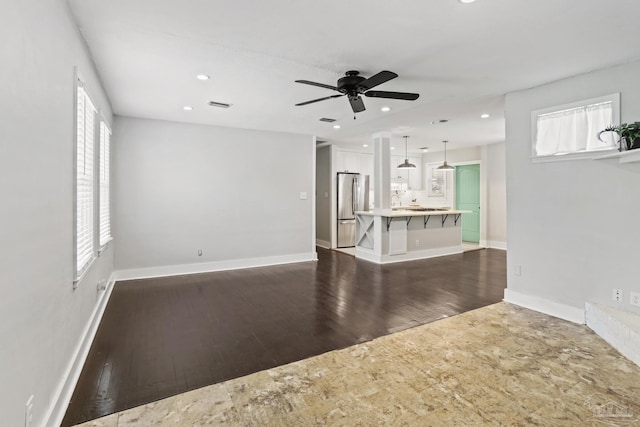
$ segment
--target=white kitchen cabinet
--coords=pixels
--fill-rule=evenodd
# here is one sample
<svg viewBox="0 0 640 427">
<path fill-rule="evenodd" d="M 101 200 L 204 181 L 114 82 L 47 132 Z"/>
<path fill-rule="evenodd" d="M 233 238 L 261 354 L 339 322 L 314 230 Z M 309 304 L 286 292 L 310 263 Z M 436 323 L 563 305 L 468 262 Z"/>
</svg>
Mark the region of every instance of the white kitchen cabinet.
<svg viewBox="0 0 640 427">
<path fill-rule="evenodd" d="M 410 169 L 408 172 L 408 190 L 422 190 L 423 186 L 422 173 L 422 159 L 418 157 L 409 157 L 409 162 L 416 165 L 416 169 Z"/>
<path fill-rule="evenodd" d="M 360 153 L 347 151 L 337 151 L 337 172 L 349 172 L 360 173 Z"/>
<path fill-rule="evenodd" d="M 374 167 L 374 155 L 369 153 L 360 153 L 360 159 L 359 157 L 360 165 L 360 173 L 366 175 L 370 175 L 370 186 L 373 179 Z"/>
<path fill-rule="evenodd" d="M 406 169 L 398 169 L 397 166 L 403 163 L 405 159 L 403 156 L 392 155 L 391 157 L 390 172 L 391 182 L 396 183 L 408 183 L 408 174 Z"/>
<path fill-rule="evenodd" d="M 423 188 L 422 179 L 422 159 L 418 157 L 409 157 L 409 162 L 417 166 L 415 169 L 398 169 L 397 166 L 403 163 L 406 157 L 393 155 L 391 157 L 390 174 L 392 183 L 407 184 L 407 189 L 412 190 L 420 190 Z"/>
</svg>

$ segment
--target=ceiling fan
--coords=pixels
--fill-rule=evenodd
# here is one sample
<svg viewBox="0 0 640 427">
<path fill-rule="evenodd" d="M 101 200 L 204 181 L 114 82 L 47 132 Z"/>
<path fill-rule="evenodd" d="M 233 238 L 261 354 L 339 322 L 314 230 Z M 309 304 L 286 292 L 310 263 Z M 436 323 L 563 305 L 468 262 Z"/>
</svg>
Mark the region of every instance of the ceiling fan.
<svg viewBox="0 0 640 427">
<path fill-rule="evenodd" d="M 344 77 L 338 79 L 336 86 L 329 85 L 305 80 L 297 80 L 294 82 L 330 89 L 342 93 L 296 104 L 296 106 L 302 106 L 321 101 L 344 96 L 348 96 L 349 102 L 354 113 L 363 112 L 365 108 L 361 95 L 362 94 L 368 97 L 373 97 L 404 100 L 414 101 L 418 98 L 419 94 L 415 93 L 380 91 L 369 90 L 381 84 L 398 77 L 396 73 L 389 71 L 382 71 L 368 78 L 363 77 L 359 75 L 359 71 L 347 71 Z"/>
</svg>

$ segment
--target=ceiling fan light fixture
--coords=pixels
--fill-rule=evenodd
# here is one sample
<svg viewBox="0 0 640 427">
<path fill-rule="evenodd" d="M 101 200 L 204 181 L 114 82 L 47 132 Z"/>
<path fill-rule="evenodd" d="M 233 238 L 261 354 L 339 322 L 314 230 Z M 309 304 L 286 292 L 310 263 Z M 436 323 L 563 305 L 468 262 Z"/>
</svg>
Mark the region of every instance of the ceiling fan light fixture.
<svg viewBox="0 0 640 427">
<path fill-rule="evenodd" d="M 408 141 L 407 143 L 408 136 L 402 136 L 405 140 L 405 158 L 404 162 L 397 166 L 397 168 L 402 169 L 415 169 L 416 165 L 409 162 L 408 159 Z"/>
<path fill-rule="evenodd" d="M 370 90 L 388 81 L 399 77 L 396 73 L 386 70 L 384 70 L 368 78 L 362 77 L 358 71 L 352 70 L 346 72 L 344 77 L 339 78 L 335 86 L 306 80 L 294 80 L 298 83 L 329 89 L 341 93 L 295 104 L 295 106 L 302 106 L 339 97 L 346 96 L 354 113 L 362 112 L 366 110 L 362 96 L 390 99 L 413 101 L 419 98 L 419 94 L 402 92 Z"/>
<path fill-rule="evenodd" d="M 450 170 L 455 170 L 455 167 L 452 166 L 447 163 L 446 158 L 446 145 L 448 141 L 444 139 L 443 143 L 445 148 L 444 153 L 445 151 L 445 156 L 443 165 L 440 166 L 436 169 L 441 170 L 447 171 Z"/>
</svg>

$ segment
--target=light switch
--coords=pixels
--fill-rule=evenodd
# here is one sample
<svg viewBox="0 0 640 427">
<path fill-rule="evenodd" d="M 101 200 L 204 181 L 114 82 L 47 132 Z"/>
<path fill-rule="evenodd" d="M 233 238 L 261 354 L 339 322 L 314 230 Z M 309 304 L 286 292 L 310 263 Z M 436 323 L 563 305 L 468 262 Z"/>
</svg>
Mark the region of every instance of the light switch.
<svg viewBox="0 0 640 427">
<path fill-rule="evenodd" d="M 300 192 L 299 198 L 302 200 L 306 200 L 307 198 L 307 192 Z"/>
</svg>

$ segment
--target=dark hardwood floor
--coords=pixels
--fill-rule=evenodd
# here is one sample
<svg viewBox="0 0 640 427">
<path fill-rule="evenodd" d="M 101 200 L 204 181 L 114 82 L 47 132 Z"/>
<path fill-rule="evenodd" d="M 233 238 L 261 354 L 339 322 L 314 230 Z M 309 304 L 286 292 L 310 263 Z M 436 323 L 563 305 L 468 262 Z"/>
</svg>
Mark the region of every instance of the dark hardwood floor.
<svg viewBox="0 0 640 427">
<path fill-rule="evenodd" d="M 380 266 L 348 255 L 318 248 L 319 261 L 250 269 L 120 282 L 116 284 L 62 424 L 68 426 L 190 390 L 291 362 L 488 305 L 502 300 L 506 281 L 506 252 L 498 250 L 480 250 L 463 254 Z"/>
</svg>

